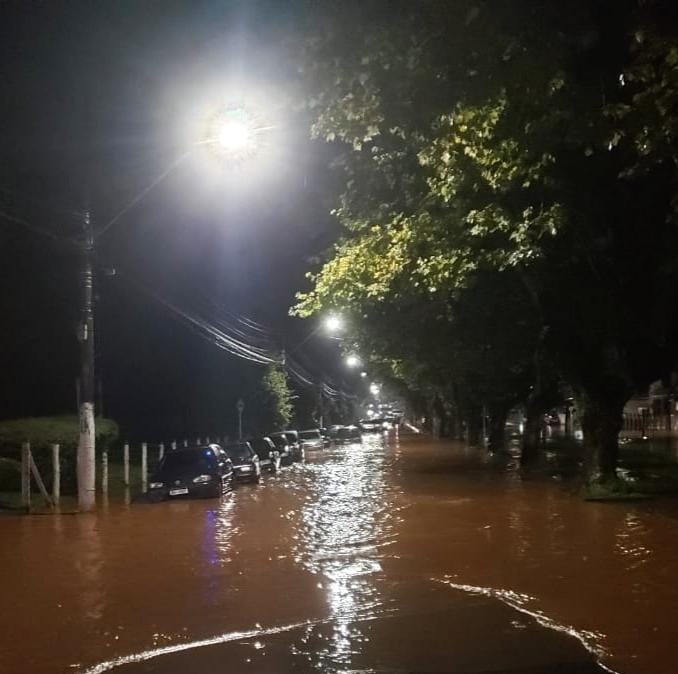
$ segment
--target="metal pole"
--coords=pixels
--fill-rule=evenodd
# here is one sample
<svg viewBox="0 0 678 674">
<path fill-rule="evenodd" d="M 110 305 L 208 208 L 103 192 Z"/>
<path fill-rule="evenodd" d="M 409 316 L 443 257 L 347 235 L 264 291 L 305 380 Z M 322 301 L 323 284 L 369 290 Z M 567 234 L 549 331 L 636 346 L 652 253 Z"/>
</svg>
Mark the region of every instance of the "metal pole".
<svg viewBox="0 0 678 674">
<path fill-rule="evenodd" d="M 108 461 L 108 452 L 104 450 L 101 456 L 101 467 L 102 471 L 101 478 L 101 484 L 102 494 L 106 495 L 108 491 L 109 472 Z"/>
<path fill-rule="evenodd" d="M 23 442 L 21 450 L 21 499 L 22 505 L 26 510 L 30 511 L 31 501 L 30 468 L 30 442 Z"/>
<path fill-rule="evenodd" d="M 59 456 L 60 448 L 60 444 L 52 444 L 52 464 L 53 470 L 52 493 L 52 499 L 55 505 L 58 505 L 60 501 L 60 460 Z"/>
<path fill-rule="evenodd" d="M 129 486 L 130 482 L 130 451 L 129 444 L 125 442 L 123 449 L 123 482 L 125 486 Z"/>
<path fill-rule="evenodd" d="M 148 466 L 147 461 L 147 443 L 141 443 L 141 481 L 142 491 L 145 492 L 146 491 L 147 481 Z"/>
<path fill-rule="evenodd" d="M 240 408 L 238 411 L 238 434 L 239 440 L 242 440 L 242 411 Z"/>
<path fill-rule="evenodd" d="M 94 370 L 94 321 L 93 298 L 93 263 L 94 239 L 90 214 L 87 210 L 83 218 L 83 236 L 81 241 L 80 294 L 80 320 L 78 334 L 80 345 L 80 393 L 79 416 L 79 437 L 77 457 L 78 504 L 79 511 L 92 511 L 95 506 L 95 493 L 96 471 L 95 459 Z"/>
</svg>

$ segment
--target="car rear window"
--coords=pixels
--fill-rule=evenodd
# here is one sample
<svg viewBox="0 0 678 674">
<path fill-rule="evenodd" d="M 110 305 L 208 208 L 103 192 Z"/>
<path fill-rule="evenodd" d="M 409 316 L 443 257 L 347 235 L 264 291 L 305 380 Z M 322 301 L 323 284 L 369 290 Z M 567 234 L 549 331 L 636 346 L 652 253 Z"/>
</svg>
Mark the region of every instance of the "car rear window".
<svg viewBox="0 0 678 674">
<path fill-rule="evenodd" d="M 319 431 L 303 431 L 299 434 L 302 439 L 321 439 L 321 436 Z"/>
</svg>

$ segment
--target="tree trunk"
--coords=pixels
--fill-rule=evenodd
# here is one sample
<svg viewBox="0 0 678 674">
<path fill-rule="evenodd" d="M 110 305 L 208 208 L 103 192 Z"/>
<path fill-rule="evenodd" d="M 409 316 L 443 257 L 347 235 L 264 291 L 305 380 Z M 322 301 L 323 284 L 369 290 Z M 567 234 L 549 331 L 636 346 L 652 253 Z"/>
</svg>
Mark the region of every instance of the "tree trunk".
<svg viewBox="0 0 678 674">
<path fill-rule="evenodd" d="M 439 439 L 443 433 L 444 411 L 442 404 L 438 396 L 436 394 L 431 401 L 430 406 L 430 414 L 431 418 L 432 434 L 434 437 Z"/>
<path fill-rule="evenodd" d="M 595 397 L 587 396 L 582 400 L 581 405 L 583 409 L 581 420 L 584 439 L 586 469 L 587 481 L 592 482 L 602 482 L 617 478 L 618 442 L 618 436 L 622 428 L 622 414 L 626 396 L 607 395 L 603 394 Z"/>
<path fill-rule="evenodd" d="M 507 405 L 490 406 L 489 434 L 488 443 L 488 450 L 491 452 L 498 452 L 503 451 L 506 447 L 505 427 L 509 409 Z"/>
<path fill-rule="evenodd" d="M 467 443 L 471 446 L 478 446 L 482 444 L 481 439 L 482 424 L 481 417 L 482 411 L 480 406 L 476 405 L 471 405 L 468 409 L 466 417 L 466 437 Z"/>
<path fill-rule="evenodd" d="M 528 404 L 526 418 L 521 445 L 521 465 L 527 465 L 533 463 L 537 460 L 541 452 L 542 448 L 543 411 L 537 407 Z"/>
</svg>

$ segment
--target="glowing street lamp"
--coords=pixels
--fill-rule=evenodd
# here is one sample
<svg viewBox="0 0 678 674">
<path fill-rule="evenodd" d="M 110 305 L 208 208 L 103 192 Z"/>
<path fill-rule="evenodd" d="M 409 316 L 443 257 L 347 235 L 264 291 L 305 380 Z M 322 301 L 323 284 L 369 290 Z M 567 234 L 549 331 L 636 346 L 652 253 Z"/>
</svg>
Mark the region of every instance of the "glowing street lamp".
<svg viewBox="0 0 678 674">
<path fill-rule="evenodd" d="M 338 315 L 332 314 L 326 318 L 324 324 L 327 331 L 331 333 L 335 333 L 340 331 L 343 326 L 343 321 Z"/>
<path fill-rule="evenodd" d="M 366 378 L 368 375 L 368 373 L 364 371 L 363 370 L 360 374 L 361 378 Z"/>
<path fill-rule="evenodd" d="M 217 141 L 221 149 L 230 153 L 236 153 L 244 151 L 252 139 L 252 130 L 249 125 L 241 121 L 235 120 L 227 120 L 219 127 L 217 135 Z"/>
<path fill-rule="evenodd" d="M 347 366 L 351 368 L 358 367 L 361 363 L 360 359 L 357 355 L 353 354 L 351 354 L 347 356 L 345 361 Z"/>
<path fill-rule="evenodd" d="M 251 111 L 243 107 L 227 107 L 219 110 L 209 119 L 205 137 L 201 144 L 209 146 L 218 158 L 226 159 L 230 162 L 237 162 L 254 156 L 260 148 L 266 131 L 273 129 L 273 127 L 264 125 Z"/>
<path fill-rule="evenodd" d="M 374 396 L 378 396 L 380 392 L 380 385 L 376 383 L 371 383 L 370 386 L 370 391 Z"/>
</svg>

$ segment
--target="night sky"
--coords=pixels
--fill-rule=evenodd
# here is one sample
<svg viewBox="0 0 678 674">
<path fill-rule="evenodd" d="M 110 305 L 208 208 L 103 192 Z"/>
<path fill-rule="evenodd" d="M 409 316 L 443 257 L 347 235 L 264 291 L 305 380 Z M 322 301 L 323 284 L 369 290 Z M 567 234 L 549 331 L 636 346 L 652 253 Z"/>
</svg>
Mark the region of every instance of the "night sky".
<svg viewBox="0 0 678 674">
<path fill-rule="evenodd" d="M 304 92 L 295 67 L 294 50 L 304 30 L 306 2 L 90 2 L 7 2 L 0 4 L 0 157 L 0 210 L 15 213 L 62 238 L 76 234 L 82 208 L 89 205 L 96 229 L 107 223 L 189 148 L 196 121 L 213 103 L 228 102 L 255 104 L 273 128 L 256 158 L 242 166 L 225 170 L 197 148 L 102 237 L 97 249 L 96 312 L 97 365 L 104 413 L 120 422 L 127 436 L 156 438 L 180 433 L 215 432 L 234 427 L 236 398 L 250 396 L 263 369 L 227 354 L 199 336 L 144 289 L 191 312 L 199 309 L 216 319 L 245 315 L 272 329 L 269 342 L 290 348 L 314 327 L 312 322 L 289 318 L 288 310 L 312 265 L 309 259 L 323 252 L 338 234 L 331 218 L 333 179 L 328 170 L 331 148 L 311 142 L 301 103 Z M 0 263 L 2 270 L 0 349 L 0 418 L 75 411 L 77 292 L 77 259 L 72 246 L 0 220 Z M 337 344 L 312 338 L 299 357 L 313 374 L 342 382 Z"/>
</svg>

